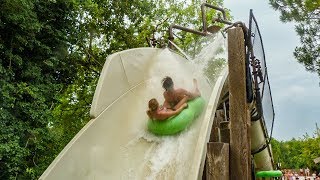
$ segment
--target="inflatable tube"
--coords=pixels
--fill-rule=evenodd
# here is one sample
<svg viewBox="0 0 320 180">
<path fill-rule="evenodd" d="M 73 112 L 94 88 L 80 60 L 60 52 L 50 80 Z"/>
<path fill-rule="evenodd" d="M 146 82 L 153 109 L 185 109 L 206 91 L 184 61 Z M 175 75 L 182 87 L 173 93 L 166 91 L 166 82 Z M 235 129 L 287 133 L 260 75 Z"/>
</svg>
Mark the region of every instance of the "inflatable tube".
<svg viewBox="0 0 320 180">
<path fill-rule="evenodd" d="M 282 172 L 279 170 L 275 170 L 277 171 L 260 171 L 256 173 L 256 177 L 260 178 L 269 177 L 280 177 L 282 176 Z"/>
<path fill-rule="evenodd" d="M 148 122 L 147 126 L 149 131 L 157 135 L 170 135 L 175 134 L 183 130 L 191 124 L 193 120 L 197 118 L 201 113 L 203 109 L 205 104 L 205 100 L 201 97 L 200 97 L 188 102 L 188 107 L 182 111 L 177 115 L 169 118 L 166 120 L 153 120 L 149 119 Z"/>
</svg>

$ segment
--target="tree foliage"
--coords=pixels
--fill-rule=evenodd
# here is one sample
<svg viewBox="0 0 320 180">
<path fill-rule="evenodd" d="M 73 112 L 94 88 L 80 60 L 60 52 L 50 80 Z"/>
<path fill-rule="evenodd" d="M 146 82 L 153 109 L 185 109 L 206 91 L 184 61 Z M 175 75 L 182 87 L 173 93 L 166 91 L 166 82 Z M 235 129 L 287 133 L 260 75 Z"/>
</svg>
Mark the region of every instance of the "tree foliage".
<svg viewBox="0 0 320 180">
<path fill-rule="evenodd" d="M 281 168 L 294 169 L 306 168 L 307 167 L 312 170 L 319 172 L 320 170 L 320 164 L 315 164 L 313 160 L 318 157 L 320 157 L 320 129 L 316 125 L 316 130 L 313 136 L 311 138 L 307 133 L 303 138 L 297 139 L 293 139 L 289 141 L 278 141 L 272 138 L 271 145 L 272 143 L 273 156 L 276 163 L 281 163 Z"/>
<path fill-rule="evenodd" d="M 1 76 L 0 81 L 0 135 L 0 179 L 31 179 L 45 169 L 47 161 L 52 161 L 55 151 L 54 147 L 55 139 L 49 132 L 48 123 L 54 119 L 51 111 L 57 101 L 58 93 L 65 89 L 67 85 L 72 83 L 74 76 L 71 68 L 66 67 L 66 63 L 72 65 L 71 59 L 67 56 L 68 40 L 67 34 L 73 29 L 70 19 L 72 17 L 73 5 L 72 1 L 57 1 L 17 0 L 3 0 L 0 5 L 1 14 L 0 27 L 0 72 Z M 47 151 L 48 146 L 53 150 Z"/>
<path fill-rule="evenodd" d="M 166 38 L 169 25 L 173 23 L 187 26 L 191 24 L 196 29 L 201 27 L 200 16 L 200 0 L 183 0 L 179 1 L 169 0 L 121 0 L 49 0 L 45 1 L 37 0 L 2 0 L 0 4 L 1 15 L 0 20 L 0 172 L 0 179 L 37 179 L 62 149 L 81 128 L 90 120 L 89 113 L 91 103 L 97 82 L 106 57 L 115 52 L 131 48 L 147 46 L 146 37 L 151 37 L 154 32 L 157 38 Z M 184 40 L 177 40 L 178 44 L 187 50 L 192 48 L 198 37 L 184 32 L 177 32 Z M 222 5 L 222 0 L 209 2 L 218 5 Z M 210 11 L 210 17 L 214 15 L 216 11 Z"/>
<path fill-rule="evenodd" d="M 280 18 L 283 22 L 287 22 L 292 21 L 296 23 L 295 29 L 297 33 L 300 37 L 301 46 L 295 48 L 294 56 L 296 57 L 298 61 L 304 65 L 306 69 L 312 72 L 316 72 L 320 76 L 320 22 L 320 0 L 270 0 L 270 4 L 271 4 L 273 8 L 281 12 L 281 16 Z"/>
<path fill-rule="evenodd" d="M 155 37 L 161 39 L 167 38 L 168 28 L 171 23 L 182 24 L 192 24 L 197 27 L 202 24 L 194 19 L 196 12 L 200 13 L 200 0 L 194 1 L 187 0 L 181 1 L 170 1 L 164 0 L 156 1 L 152 0 L 144 1 L 136 0 L 118 1 L 114 0 L 102 1 L 97 1 L 87 0 L 78 4 L 78 17 L 75 19 L 76 31 L 70 36 L 75 38 L 71 47 L 72 56 L 78 57 L 78 64 L 76 65 L 77 73 L 77 78 L 73 84 L 69 86 L 67 90 L 60 94 L 60 103 L 54 110 L 54 114 L 55 120 L 52 125 L 60 135 L 63 146 L 71 139 L 90 118 L 89 113 L 91 103 L 98 78 L 106 57 L 115 52 L 131 48 L 147 46 L 146 37 L 152 37 L 155 33 Z M 180 44 L 183 48 L 187 48 L 193 42 L 186 38 L 184 44 Z M 198 37 L 192 34 L 187 34 L 194 39 Z M 216 11 L 211 11 L 212 16 Z M 196 19 L 199 20 L 199 14 Z"/>
</svg>

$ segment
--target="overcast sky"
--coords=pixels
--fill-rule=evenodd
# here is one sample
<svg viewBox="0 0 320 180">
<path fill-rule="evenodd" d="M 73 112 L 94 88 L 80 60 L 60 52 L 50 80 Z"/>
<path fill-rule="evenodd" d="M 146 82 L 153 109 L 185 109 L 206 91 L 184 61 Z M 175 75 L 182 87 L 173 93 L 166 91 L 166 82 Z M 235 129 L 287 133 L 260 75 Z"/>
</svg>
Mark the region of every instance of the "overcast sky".
<svg viewBox="0 0 320 180">
<path fill-rule="evenodd" d="M 243 0 L 239 1 L 233 0 L 224 0 L 225 8 L 230 9 L 235 21 L 244 21 L 248 26 L 249 10 L 252 9 L 258 23 L 263 40 L 265 51 L 269 78 L 272 94 L 275 113 L 275 121 L 273 133 L 273 137 L 279 140 L 289 140 L 293 138 L 300 138 L 306 133 L 312 136 L 315 131 L 315 124 L 317 121 L 320 126 L 320 96 L 319 77 L 315 74 L 306 71 L 303 65 L 298 63 L 295 59 L 293 55 L 294 48 L 300 43 L 299 38 L 296 34 L 293 23 L 282 23 L 279 19 L 279 13 L 273 10 L 268 3 L 268 0 Z"/>
</svg>

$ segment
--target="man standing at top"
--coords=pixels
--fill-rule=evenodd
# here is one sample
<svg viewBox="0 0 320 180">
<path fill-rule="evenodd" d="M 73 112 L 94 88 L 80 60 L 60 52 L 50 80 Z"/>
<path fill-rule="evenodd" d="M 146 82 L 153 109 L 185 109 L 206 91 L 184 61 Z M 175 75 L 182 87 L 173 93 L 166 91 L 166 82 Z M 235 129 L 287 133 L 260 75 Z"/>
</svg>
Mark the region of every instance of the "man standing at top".
<svg viewBox="0 0 320 180">
<path fill-rule="evenodd" d="M 169 109 L 173 109 L 173 110 L 177 109 L 185 103 L 190 100 L 192 100 L 196 98 L 197 97 L 201 96 L 201 94 L 198 88 L 197 80 L 195 79 L 193 79 L 194 90 L 193 93 L 181 88 L 175 89 L 174 88 L 174 84 L 171 77 L 167 76 L 162 81 L 162 86 L 165 90 L 165 92 L 163 94 L 165 101 L 163 104 L 163 106 Z"/>
</svg>

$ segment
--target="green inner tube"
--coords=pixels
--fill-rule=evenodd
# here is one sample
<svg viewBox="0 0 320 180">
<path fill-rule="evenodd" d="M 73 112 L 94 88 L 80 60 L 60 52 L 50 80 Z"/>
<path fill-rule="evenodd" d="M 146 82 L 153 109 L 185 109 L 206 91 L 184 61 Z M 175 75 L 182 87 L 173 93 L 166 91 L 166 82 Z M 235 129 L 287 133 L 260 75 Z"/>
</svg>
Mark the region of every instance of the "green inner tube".
<svg viewBox="0 0 320 180">
<path fill-rule="evenodd" d="M 256 177 L 260 178 L 267 177 L 280 177 L 282 176 L 282 172 L 280 170 L 277 170 L 273 171 L 259 171 L 256 173 Z"/>
<path fill-rule="evenodd" d="M 147 126 L 149 131 L 157 135 L 170 135 L 175 134 L 183 130 L 191 124 L 193 120 L 197 118 L 201 113 L 205 105 L 205 101 L 202 97 L 198 97 L 198 98 L 188 102 L 188 107 L 182 111 L 177 115 L 169 118 L 165 120 L 153 120 L 149 119 L 148 122 Z"/>
</svg>

